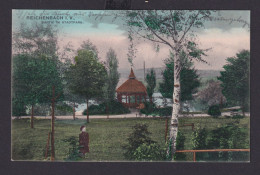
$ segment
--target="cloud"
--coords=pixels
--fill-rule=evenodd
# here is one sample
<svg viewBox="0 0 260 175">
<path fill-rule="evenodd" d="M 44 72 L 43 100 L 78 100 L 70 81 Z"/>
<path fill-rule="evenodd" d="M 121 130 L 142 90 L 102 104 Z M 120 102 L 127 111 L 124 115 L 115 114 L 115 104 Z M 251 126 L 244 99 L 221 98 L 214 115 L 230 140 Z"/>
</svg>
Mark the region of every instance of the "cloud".
<svg viewBox="0 0 260 175">
<path fill-rule="evenodd" d="M 250 50 L 250 37 L 249 32 L 242 28 L 233 28 L 227 31 L 216 28 L 212 28 L 210 29 L 206 29 L 203 33 L 199 35 L 200 44 L 202 48 L 212 48 L 212 49 L 209 53 L 208 51 L 208 56 L 206 59 L 210 64 L 210 66 L 200 63 L 195 63 L 196 68 L 201 69 L 222 69 L 223 66 L 226 62 L 226 58 L 229 57 L 235 56 L 238 52 L 244 49 L 249 50 Z"/>
</svg>

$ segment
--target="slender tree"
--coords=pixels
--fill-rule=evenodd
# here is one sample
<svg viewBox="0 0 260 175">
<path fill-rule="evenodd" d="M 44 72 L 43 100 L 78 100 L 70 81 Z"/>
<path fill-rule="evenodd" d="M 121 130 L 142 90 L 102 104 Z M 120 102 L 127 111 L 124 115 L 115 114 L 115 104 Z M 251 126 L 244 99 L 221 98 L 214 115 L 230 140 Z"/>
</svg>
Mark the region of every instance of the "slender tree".
<svg viewBox="0 0 260 175">
<path fill-rule="evenodd" d="M 118 60 L 115 52 L 111 47 L 107 53 L 106 60 L 106 64 L 107 74 L 106 83 L 104 87 L 104 97 L 107 104 L 106 107 L 106 109 L 108 117 L 109 117 L 110 103 L 111 101 L 115 100 L 116 88 L 119 81 L 120 75 L 118 71 Z"/>
<path fill-rule="evenodd" d="M 173 108 L 170 129 L 170 135 L 169 140 L 170 148 L 168 153 L 172 158 L 176 150 L 176 140 L 178 129 L 178 119 L 180 111 L 180 94 L 181 92 L 180 75 L 182 68 L 180 55 L 181 51 L 185 52 L 189 59 L 195 59 L 199 61 L 205 62 L 202 58 L 202 56 L 206 50 L 199 49 L 198 44 L 196 44 L 196 37 L 194 34 L 194 29 L 198 29 L 203 27 L 204 21 L 209 19 L 211 16 L 211 11 L 205 10 L 194 11 L 176 10 L 164 10 L 160 11 L 152 10 L 143 10 L 139 11 L 133 11 L 121 12 L 125 14 L 125 20 L 129 27 L 129 38 L 132 42 L 134 36 L 143 38 L 149 40 L 157 45 L 157 51 L 159 48 L 159 44 L 163 44 L 168 46 L 174 55 L 174 88 L 172 97 L 173 99 Z M 131 61 L 132 56 L 129 60 Z"/>
<path fill-rule="evenodd" d="M 95 98 L 97 98 L 103 95 L 102 87 L 103 87 L 105 83 L 105 79 L 107 75 L 105 67 L 102 63 L 100 63 L 93 52 L 88 50 L 80 50 L 79 49 L 78 54 L 75 58 L 75 64 L 72 65 L 67 73 L 67 77 L 69 78 L 69 81 L 68 81 L 71 92 L 79 95 L 85 98 L 85 100 L 87 104 L 87 121 L 89 124 L 89 117 L 88 108 L 89 100 Z"/>
<path fill-rule="evenodd" d="M 146 75 L 146 80 L 145 78 L 147 85 L 147 93 L 149 97 L 150 101 L 151 104 L 153 102 L 152 97 L 152 96 L 154 92 L 154 90 L 156 86 L 156 74 L 153 68 L 151 69 L 150 69 L 148 73 Z"/>
</svg>

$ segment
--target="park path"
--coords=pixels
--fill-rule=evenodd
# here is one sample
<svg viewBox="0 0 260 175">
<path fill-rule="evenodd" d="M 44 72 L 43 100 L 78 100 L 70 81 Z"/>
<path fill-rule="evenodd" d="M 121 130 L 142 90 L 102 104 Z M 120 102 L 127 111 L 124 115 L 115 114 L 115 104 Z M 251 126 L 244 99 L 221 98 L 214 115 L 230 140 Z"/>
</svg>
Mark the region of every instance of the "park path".
<svg viewBox="0 0 260 175">
<path fill-rule="evenodd" d="M 151 116 L 139 115 L 139 113 L 135 112 L 133 112 L 129 114 L 113 115 L 109 115 L 110 120 L 111 119 L 114 118 L 152 118 L 155 116 Z M 183 114 L 179 116 L 182 117 L 211 117 L 207 114 L 192 114 L 186 115 L 188 114 Z M 90 115 L 89 118 L 92 119 L 103 119 L 108 117 L 105 115 Z M 73 116 L 55 116 L 56 119 L 67 120 L 73 120 Z M 51 116 L 34 116 L 35 118 L 42 119 L 51 119 Z M 87 118 L 86 115 L 76 115 L 76 119 L 85 119 Z M 226 112 L 222 113 L 222 116 L 231 116 L 231 113 L 229 112 Z M 22 116 L 19 118 L 30 118 L 30 116 Z M 247 113 L 244 115 L 249 116 L 250 116 L 250 113 Z M 12 119 L 18 118 L 16 117 L 12 117 Z"/>
</svg>

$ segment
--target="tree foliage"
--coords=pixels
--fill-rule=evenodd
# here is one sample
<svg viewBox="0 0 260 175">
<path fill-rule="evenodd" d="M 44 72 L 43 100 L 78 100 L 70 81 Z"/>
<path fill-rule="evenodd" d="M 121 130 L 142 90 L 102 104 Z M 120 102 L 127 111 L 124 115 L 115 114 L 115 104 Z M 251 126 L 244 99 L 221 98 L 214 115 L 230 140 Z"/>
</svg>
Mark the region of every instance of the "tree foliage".
<svg viewBox="0 0 260 175">
<path fill-rule="evenodd" d="M 226 103 L 226 99 L 224 95 L 222 94 L 222 90 L 223 88 L 221 86 L 221 82 L 219 81 L 210 80 L 208 83 L 207 87 L 198 92 L 199 93 L 195 96 L 199 99 L 204 103 L 205 103 L 210 106 L 214 105 L 218 105 L 221 104 Z"/>
<path fill-rule="evenodd" d="M 118 60 L 115 52 L 111 47 L 107 53 L 106 60 L 107 76 L 106 85 L 107 83 L 107 88 L 105 92 L 107 95 L 108 102 L 109 101 L 111 101 L 115 99 L 116 90 L 117 84 L 118 84 L 120 75 L 118 71 Z"/>
<path fill-rule="evenodd" d="M 86 100 L 87 104 L 87 122 L 89 122 L 88 105 L 88 100 L 98 98 L 103 96 L 103 88 L 102 88 L 105 84 L 105 80 L 107 76 L 107 73 L 104 65 L 98 61 L 96 55 L 93 51 L 89 50 L 79 50 L 77 55 L 75 58 L 75 64 L 72 64 L 69 70 L 66 72 L 66 76 L 68 80 L 68 86 L 71 92 L 80 96 Z"/>
<path fill-rule="evenodd" d="M 13 53 L 17 54 L 20 53 L 25 54 L 40 55 L 44 55 L 48 57 L 52 57 L 57 54 L 58 47 L 57 46 L 57 30 L 52 27 L 51 25 L 47 25 L 36 23 L 32 23 L 31 25 L 27 25 L 23 23 L 22 22 L 18 30 L 14 32 L 13 33 Z"/>
<path fill-rule="evenodd" d="M 156 86 L 156 74 L 153 68 L 152 69 L 151 68 L 147 74 L 146 73 L 146 77 L 145 79 L 147 83 L 147 93 L 150 99 L 150 102 L 152 102 L 152 96 L 154 92 L 154 90 Z"/>
<path fill-rule="evenodd" d="M 19 54 L 13 57 L 13 73 L 12 77 L 13 84 L 12 82 L 13 97 L 17 100 L 22 100 L 23 105 L 28 105 L 32 106 L 38 103 L 48 103 L 50 98 L 52 94 L 52 86 L 55 86 L 57 93 L 62 93 L 63 88 L 60 76 L 57 70 L 57 65 L 56 60 L 51 59 L 47 57 L 41 56 L 43 57 L 28 55 L 30 54 Z"/>
<path fill-rule="evenodd" d="M 75 58 L 75 64 L 72 64 L 68 72 L 67 71 L 67 76 L 70 81 L 69 82 L 69 87 L 73 93 L 83 96 L 85 99 L 89 99 L 98 97 L 102 96 L 102 89 L 101 87 L 105 84 L 106 70 L 104 66 L 104 65 L 97 60 L 95 55 L 92 51 L 86 50 L 80 50 L 79 49 L 78 54 Z"/>
<path fill-rule="evenodd" d="M 192 100 L 193 98 L 193 94 L 196 93 L 197 89 L 200 85 L 199 77 L 195 69 L 193 67 L 192 69 L 192 64 L 187 58 L 183 52 L 182 53 L 182 63 L 183 67 L 180 73 L 181 93 L 181 98 L 180 96 L 181 101 Z M 168 98 L 172 98 L 172 96 L 174 88 L 174 64 L 173 55 L 171 54 L 170 58 L 169 58 L 164 61 L 166 69 L 162 72 L 163 77 L 163 81 L 159 86 L 159 90 L 163 96 L 163 97 Z"/>
<path fill-rule="evenodd" d="M 242 50 L 241 52 L 237 53 L 235 57 L 233 57 L 227 58 L 228 65 L 227 63 L 223 68 L 226 70 L 219 72 L 222 74 L 218 78 L 222 83 L 223 88 L 222 92 L 226 98 L 229 105 L 239 105 L 241 106 L 243 111 L 245 111 L 249 109 L 249 76 L 250 56 L 250 52 L 247 50 Z"/>
<path fill-rule="evenodd" d="M 27 24 L 21 23 L 18 29 L 13 32 L 13 44 L 12 81 L 12 98 L 14 102 L 14 105 L 18 104 L 27 105 L 34 105 L 38 103 L 50 102 L 48 98 L 52 96 L 51 92 L 52 86 L 56 86 L 56 91 L 58 94 L 62 93 L 61 73 L 58 66 L 62 64 L 58 59 L 57 52 L 58 49 L 57 44 L 57 31 L 53 27 L 49 25 L 45 25 L 37 23 Z"/>
<path fill-rule="evenodd" d="M 128 140 L 128 144 L 127 144 L 122 147 L 126 150 L 124 154 L 125 158 L 129 160 L 133 160 L 136 158 L 134 154 L 135 153 L 136 153 L 137 148 L 141 146 L 142 144 L 146 144 L 149 145 L 154 143 L 156 142 L 152 140 L 149 135 L 151 134 L 148 130 L 148 125 L 144 124 L 136 124 L 136 125 L 131 128 L 133 128 L 133 132 L 131 133 L 127 139 Z"/>
</svg>

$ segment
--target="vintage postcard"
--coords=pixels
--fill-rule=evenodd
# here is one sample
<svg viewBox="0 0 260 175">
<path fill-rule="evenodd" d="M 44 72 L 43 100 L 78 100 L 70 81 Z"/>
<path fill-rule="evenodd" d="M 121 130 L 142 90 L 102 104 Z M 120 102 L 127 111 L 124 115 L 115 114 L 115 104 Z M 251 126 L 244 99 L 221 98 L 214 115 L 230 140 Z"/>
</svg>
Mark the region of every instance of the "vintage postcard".
<svg viewBox="0 0 260 175">
<path fill-rule="evenodd" d="M 240 10 L 44 10 L 14 9 L 12 13 L 12 99 L 11 160 L 16 161 L 58 161 L 65 162 L 114 161 L 211 162 L 250 162 L 250 90 L 249 86 L 250 64 L 250 10 Z"/>
</svg>

